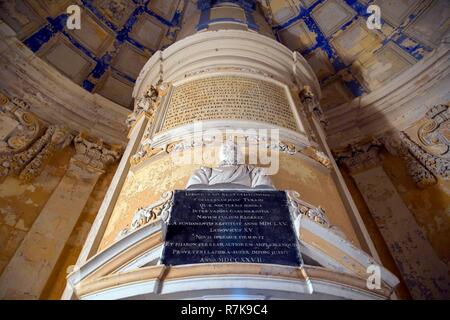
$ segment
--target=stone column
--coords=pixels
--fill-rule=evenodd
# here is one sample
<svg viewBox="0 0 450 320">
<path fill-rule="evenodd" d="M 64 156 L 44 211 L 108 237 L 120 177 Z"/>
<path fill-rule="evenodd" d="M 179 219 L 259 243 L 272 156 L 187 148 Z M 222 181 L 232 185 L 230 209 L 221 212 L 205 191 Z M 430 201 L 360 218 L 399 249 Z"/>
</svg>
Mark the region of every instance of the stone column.
<svg viewBox="0 0 450 320">
<path fill-rule="evenodd" d="M 71 234 L 98 179 L 104 172 L 105 166 L 117 160 L 120 154 L 118 150 L 111 149 L 99 142 L 90 140 L 82 134 L 74 139 L 76 153 L 72 158 L 64 176 L 44 207 L 4 271 L 0 279 L 0 299 L 38 299 L 42 292 L 54 268 L 67 241 Z"/>
<path fill-rule="evenodd" d="M 313 135 L 317 141 L 322 147 L 330 160 L 333 174 L 332 175 L 342 199 L 344 205 L 348 212 L 361 246 L 361 249 L 371 254 L 374 259 L 378 262 L 381 263 L 379 255 L 354 201 L 347 186 L 331 151 L 328 145 L 326 136 L 323 128 L 328 125 L 319 103 L 308 86 L 304 86 L 299 95 L 301 101 L 305 109 L 306 116 L 311 120 L 310 124 L 313 131 Z"/>
<path fill-rule="evenodd" d="M 345 153 L 339 154 L 339 161 L 348 168 L 370 211 L 400 271 L 411 294 L 414 299 L 440 299 L 449 297 L 449 276 L 447 268 L 434 251 L 432 247 L 410 211 L 403 201 L 389 177 L 384 170 L 379 156 L 380 144 L 376 143 L 357 147 Z"/>
</svg>

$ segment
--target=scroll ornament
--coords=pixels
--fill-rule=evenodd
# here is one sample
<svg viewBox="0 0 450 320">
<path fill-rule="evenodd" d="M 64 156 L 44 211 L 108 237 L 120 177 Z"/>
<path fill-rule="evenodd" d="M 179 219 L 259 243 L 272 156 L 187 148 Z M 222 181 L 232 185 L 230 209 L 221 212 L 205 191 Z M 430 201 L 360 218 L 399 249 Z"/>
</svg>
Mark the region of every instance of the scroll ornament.
<svg viewBox="0 0 450 320">
<path fill-rule="evenodd" d="M 131 223 L 128 227 L 121 230 L 117 236 L 117 240 L 119 240 L 130 233 L 147 224 L 161 219 L 164 221 L 168 221 L 169 214 L 173 204 L 173 191 L 168 191 L 163 193 L 160 199 L 146 207 L 140 207 L 137 211 L 133 216 Z"/>
<path fill-rule="evenodd" d="M 401 157 L 405 162 L 409 173 L 419 188 L 424 188 L 428 186 L 435 185 L 439 176 L 448 181 L 450 173 L 450 151 L 449 124 L 450 114 L 447 105 L 436 105 L 429 110 L 425 116 L 424 123 L 418 128 L 417 135 L 420 144 L 413 141 L 407 133 L 403 132 L 399 132 L 383 138 L 386 147 L 388 151 Z"/>
<path fill-rule="evenodd" d="M 12 103 L 2 95 L 2 105 L 0 111 L 0 118 L 2 125 L 2 138 L 0 141 L 0 177 L 5 177 L 11 174 L 17 174 L 21 180 L 27 181 L 31 181 L 39 175 L 43 169 L 45 163 L 56 151 L 64 148 L 70 143 L 73 137 L 64 127 L 55 125 L 50 125 L 46 129 L 36 116 L 29 112 L 30 106 L 25 102 L 17 98 L 13 98 Z"/>
<path fill-rule="evenodd" d="M 435 156 L 450 159 L 450 113 L 448 105 L 436 105 L 427 112 L 425 116 L 425 122 L 418 130 L 418 139 L 428 152 Z"/>
<path fill-rule="evenodd" d="M 291 190 L 286 192 L 291 210 L 291 211 L 295 216 L 292 218 L 296 219 L 297 216 L 304 217 L 328 229 L 343 239 L 347 239 L 345 234 L 338 226 L 332 225 L 327 217 L 324 209 L 320 206 L 316 207 L 308 203 L 301 199 L 299 193 Z"/>
</svg>

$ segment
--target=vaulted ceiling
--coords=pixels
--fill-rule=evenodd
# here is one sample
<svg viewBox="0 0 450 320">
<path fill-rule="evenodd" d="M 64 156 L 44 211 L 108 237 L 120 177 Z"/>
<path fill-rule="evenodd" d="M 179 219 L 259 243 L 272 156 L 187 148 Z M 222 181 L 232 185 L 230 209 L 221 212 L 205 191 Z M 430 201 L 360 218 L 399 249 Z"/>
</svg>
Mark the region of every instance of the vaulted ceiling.
<svg viewBox="0 0 450 320">
<path fill-rule="evenodd" d="M 26 45 L 41 58 L 55 67 L 62 73 L 90 92 L 95 92 L 121 105 L 130 108 L 132 100 L 132 90 L 135 81 L 142 67 L 155 51 L 171 44 L 175 39 L 174 29 L 179 25 L 181 14 L 184 8 L 184 2 L 179 0 L 77 0 L 0 0 L 0 17 L 13 28 Z M 66 23 L 67 15 L 66 10 L 68 6 L 75 3 L 81 7 L 81 30 L 68 30 Z"/>
<path fill-rule="evenodd" d="M 397 76 L 435 49 L 449 28 L 450 22 L 450 2 L 446 0 L 272 0 L 264 2 L 266 10 L 272 18 L 272 26 L 280 41 L 293 50 L 297 50 L 307 59 L 321 82 L 323 92 L 322 107 L 326 110 L 340 105 L 354 98 L 369 93 Z M 368 17 L 367 8 L 371 4 L 377 4 L 381 10 L 382 30 L 368 30 L 366 22 Z"/>
<path fill-rule="evenodd" d="M 324 109 L 330 109 L 377 89 L 384 83 L 394 78 L 423 58 L 438 46 L 450 26 L 449 0 L 260 0 L 260 6 L 279 41 L 304 55 L 316 73 L 322 85 L 323 93 L 322 105 Z M 19 38 L 35 53 L 86 90 L 100 94 L 119 104 L 130 108 L 132 88 L 140 70 L 150 56 L 157 50 L 166 47 L 175 41 L 177 30 L 184 18 L 198 8 L 194 0 L 76 0 L 82 9 L 82 30 L 68 30 L 65 23 L 67 18 L 66 9 L 74 0 L 0 0 L 0 17 L 15 30 Z M 381 8 L 382 30 L 369 30 L 366 25 L 367 6 L 371 4 L 377 4 Z"/>
</svg>

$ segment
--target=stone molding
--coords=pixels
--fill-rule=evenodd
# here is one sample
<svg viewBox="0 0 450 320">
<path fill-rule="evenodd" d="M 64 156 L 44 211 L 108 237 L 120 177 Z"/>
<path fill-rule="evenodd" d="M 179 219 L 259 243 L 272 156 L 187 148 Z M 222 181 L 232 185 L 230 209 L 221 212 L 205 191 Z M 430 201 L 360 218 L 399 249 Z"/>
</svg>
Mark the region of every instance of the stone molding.
<svg viewBox="0 0 450 320">
<path fill-rule="evenodd" d="M 353 173 L 381 164 L 381 160 L 379 152 L 383 146 L 391 154 L 402 158 L 407 168 L 409 174 L 419 188 L 425 188 L 436 184 L 438 176 L 448 181 L 450 173 L 450 162 L 447 158 L 449 144 L 444 135 L 437 131 L 442 125 L 442 127 L 448 123 L 447 106 L 440 105 L 432 108 L 427 112 L 426 117 L 430 121 L 425 123 L 419 128 L 418 133 L 419 140 L 427 142 L 427 146 L 438 146 L 439 156 L 432 153 L 411 139 L 408 134 L 402 131 L 398 131 L 390 132 L 371 142 L 364 144 L 354 144 L 344 149 L 335 152 L 337 161 L 343 164 Z"/>
<path fill-rule="evenodd" d="M 289 154 L 289 155 L 302 154 L 320 164 L 328 169 L 331 169 L 331 161 L 325 153 L 312 146 L 296 146 L 293 144 L 281 141 L 277 143 L 274 143 L 269 140 L 265 140 L 255 136 L 243 136 L 247 144 L 257 144 L 259 148 L 265 148 L 276 151 Z M 209 141 L 197 141 L 193 140 L 183 141 L 176 141 L 160 147 L 151 147 L 152 143 L 151 139 L 146 139 L 144 138 L 136 154 L 131 157 L 130 162 L 132 166 L 136 166 L 149 159 L 157 155 L 164 154 L 169 154 L 177 152 L 180 152 L 198 147 L 213 146 Z"/>
</svg>

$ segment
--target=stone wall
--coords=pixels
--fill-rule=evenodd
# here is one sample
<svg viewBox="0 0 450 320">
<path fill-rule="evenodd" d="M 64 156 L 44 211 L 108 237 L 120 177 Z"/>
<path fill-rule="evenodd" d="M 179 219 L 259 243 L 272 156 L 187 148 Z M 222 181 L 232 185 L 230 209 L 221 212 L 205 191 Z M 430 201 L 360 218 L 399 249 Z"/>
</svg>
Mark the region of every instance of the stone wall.
<svg viewBox="0 0 450 320">
<path fill-rule="evenodd" d="M 71 158 L 76 153 L 73 147 L 69 146 L 55 154 L 37 178 L 31 182 L 25 182 L 14 176 L 7 176 L 0 185 L 0 248 L 0 276 L 12 258 L 43 208 L 65 174 Z M 64 248 L 40 298 L 47 299 L 59 299 L 65 287 L 65 279 L 69 267 L 74 264 L 79 254 L 115 171 L 114 165 L 99 179 L 84 208 Z M 64 212 L 60 212 L 60 217 L 64 220 Z M 45 254 L 39 258 L 46 261 Z M 44 253 L 40 250 L 39 254 Z"/>
<path fill-rule="evenodd" d="M 46 166 L 40 176 L 31 183 L 24 182 L 15 176 L 8 176 L 0 185 L 0 244 L 0 274 L 8 263 L 45 204 L 63 176 L 68 166 L 69 161 L 74 152 L 72 148 L 67 148 L 56 153 L 51 163 Z"/>
<path fill-rule="evenodd" d="M 449 114 L 447 105 L 435 105 L 427 111 L 424 117 L 401 132 L 393 130 L 372 141 L 353 145 L 345 151 L 336 152 L 339 161 L 350 174 L 353 179 L 346 179 L 355 200 L 362 197 L 359 208 L 367 207 L 366 219 L 373 219 L 378 229 L 368 228 L 375 239 L 381 234 L 413 298 L 417 299 L 448 298 L 450 294 L 450 240 L 449 236 L 450 226 L 450 200 L 449 187 L 450 157 L 448 124 Z M 387 256 L 385 249 L 383 256 Z"/>
<path fill-rule="evenodd" d="M 56 266 L 53 271 L 51 276 L 40 298 L 43 299 L 60 299 L 66 284 L 66 277 L 72 270 L 80 253 L 85 241 L 104 198 L 116 169 L 116 166 L 112 166 L 105 175 L 100 178 L 83 210 L 79 219 L 68 240 Z"/>
</svg>

